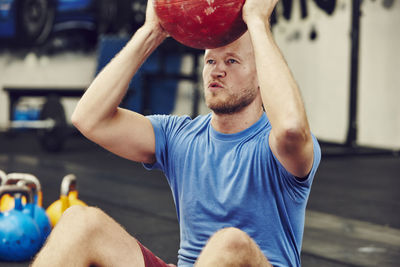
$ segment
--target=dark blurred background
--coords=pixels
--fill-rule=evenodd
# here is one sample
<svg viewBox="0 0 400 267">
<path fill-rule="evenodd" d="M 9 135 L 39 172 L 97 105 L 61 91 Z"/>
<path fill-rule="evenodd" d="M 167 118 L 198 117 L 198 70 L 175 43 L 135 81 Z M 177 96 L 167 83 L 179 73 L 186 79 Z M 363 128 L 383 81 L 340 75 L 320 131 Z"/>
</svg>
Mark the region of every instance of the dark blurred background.
<svg viewBox="0 0 400 267">
<path fill-rule="evenodd" d="M 42 52 L 53 53 L 59 51 L 59 49 L 94 49 L 100 35 L 105 34 L 126 34 L 131 35 L 144 21 L 146 4 L 146 0 L 82 0 L 78 1 L 56 0 L 22 0 L 9 1 L 1 0 L 0 26 L 0 35 L 3 47 L 8 47 L 11 43 L 20 47 L 25 47 L 42 49 Z"/>
</svg>

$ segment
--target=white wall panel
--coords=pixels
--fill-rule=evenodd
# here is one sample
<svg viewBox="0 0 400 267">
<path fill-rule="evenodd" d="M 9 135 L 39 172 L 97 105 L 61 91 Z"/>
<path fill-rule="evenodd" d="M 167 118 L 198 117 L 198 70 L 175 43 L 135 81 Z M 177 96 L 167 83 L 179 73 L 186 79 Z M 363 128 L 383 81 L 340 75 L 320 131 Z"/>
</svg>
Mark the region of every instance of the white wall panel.
<svg viewBox="0 0 400 267">
<path fill-rule="evenodd" d="M 364 1 L 362 8 L 363 14 L 361 24 L 360 43 L 359 106 L 358 110 L 359 118 L 359 132 L 358 139 L 360 144 L 369 146 L 384 147 L 398 149 L 400 148 L 400 1 L 395 0 L 390 9 L 386 8 L 380 3 L 385 1 Z"/>
<path fill-rule="evenodd" d="M 308 9 L 308 17 L 301 19 L 299 1 L 293 1 L 292 18 L 288 21 L 280 15 L 278 19 L 278 24 L 274 26 L 274 35 L 300 87 L 313 133 L 320 139 L 337 142 L 344 142 L 347 133 L 349 92 L 350 40 L 351 9 L 350 1 L 339 1 L 333 14 L 329 15 L 322 10 L 312 1 L 307 1 Z M 309 38 L 313 27 L 318 35 L 314 41 Z"/>
</svg>

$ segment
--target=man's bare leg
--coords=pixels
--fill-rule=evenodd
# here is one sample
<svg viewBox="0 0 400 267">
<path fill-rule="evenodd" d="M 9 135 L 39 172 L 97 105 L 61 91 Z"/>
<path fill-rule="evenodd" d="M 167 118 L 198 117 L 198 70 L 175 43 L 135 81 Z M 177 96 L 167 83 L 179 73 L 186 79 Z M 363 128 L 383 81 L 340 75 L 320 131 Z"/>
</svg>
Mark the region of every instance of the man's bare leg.
<svg viewBox="0 0 400 267">
<path fill-rule="evenodd" d="M 50 235 L 48 240 L 34 261 L 32 266 L 36 267 L 41 266 L 88 266 L 92 265 L 103 266 L 133 266 L 144 267 L 144 259 L 140 247 L 135 239 L 126 232 L 121 226 L 99 209 L 91 207 L 73 206 L 63 214 L 61 219 Z"/>
<path fill-rule="evenodd" d="M 212 236 L 202 251 L 196 262 L 195 267 L 210 267 L 208 266 L 222 267 L 226 266 L 233 267 L 244 267 L 242 266 L 251 267 L 272 267 L 272 266 L 263 254 L 257 244 L 244 232 L 239 229 L 230 227 L 232 228 L 226 228 L 219 231 Z"/>
</svg>

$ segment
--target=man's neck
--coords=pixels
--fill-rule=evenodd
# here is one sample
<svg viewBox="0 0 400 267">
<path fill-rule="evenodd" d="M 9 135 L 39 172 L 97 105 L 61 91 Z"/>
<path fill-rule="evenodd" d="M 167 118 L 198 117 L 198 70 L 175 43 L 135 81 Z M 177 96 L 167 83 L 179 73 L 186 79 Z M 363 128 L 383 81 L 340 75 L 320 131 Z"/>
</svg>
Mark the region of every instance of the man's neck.
<svg viewBox="0 0 400 267">
<path fill-rule="evenodd" d="M 244 130 L 248 128 L 259 120 L 263 113 L 263 108 L 259 105 L 255 105 L 253 103 L 242 110 L 236 113 L 230 114 L 217 114 L 213 112 L 212 115 L 211 126 L 217 131 L 221 133 L 227 134 L 231 134 L 239 132 Z"/>
</svg>

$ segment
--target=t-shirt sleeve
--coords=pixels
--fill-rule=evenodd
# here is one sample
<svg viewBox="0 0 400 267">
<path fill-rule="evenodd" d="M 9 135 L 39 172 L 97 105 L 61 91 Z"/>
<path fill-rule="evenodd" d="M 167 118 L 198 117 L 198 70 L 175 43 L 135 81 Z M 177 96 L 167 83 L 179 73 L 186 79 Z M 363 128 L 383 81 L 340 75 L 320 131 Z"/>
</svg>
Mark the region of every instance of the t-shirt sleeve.
<svg viewBox="0 0 400 267">
<path fill-rule="evenodd" d="M 313 164 L 311 169 L 308 175 L 305 179 L 300 179 L 288 172 L 285 168 L 279 161 L 272 152 L 269 147 L 269 151 L 278 169 L 280 180 L 283 186 L 289 194 L 292 199 L 297 202 L 308 198 L 309 193 L 310 189 L 321 159 L 321 150 L 318 142 L 315 136 L 312 134 L 313 146 L 313 154 L 314 152 L 313 160 Z"/>
<path fill-rule="evenodd" d="M 190 119 L 190 117 L 186 116 L 155 115 L 151 115 L 146 117 L 148 118 L 152 124 L 155 136 L 155 153 L 156 159 L 155 163 L 149 164 L 142 164 L 147 170 L 157 169 L 165 171 L 167 165 L 169 160 L 169 147 L 173 139 Z"/>
</svg>

